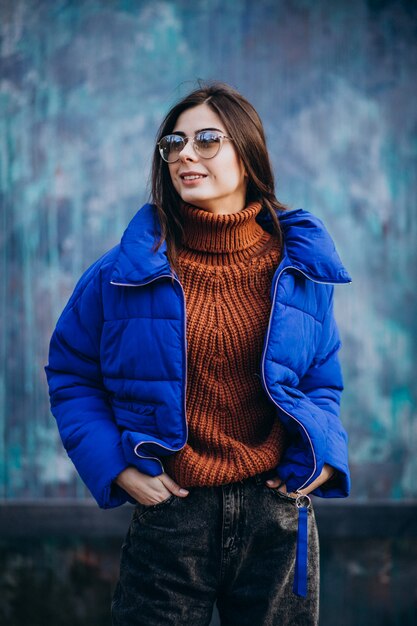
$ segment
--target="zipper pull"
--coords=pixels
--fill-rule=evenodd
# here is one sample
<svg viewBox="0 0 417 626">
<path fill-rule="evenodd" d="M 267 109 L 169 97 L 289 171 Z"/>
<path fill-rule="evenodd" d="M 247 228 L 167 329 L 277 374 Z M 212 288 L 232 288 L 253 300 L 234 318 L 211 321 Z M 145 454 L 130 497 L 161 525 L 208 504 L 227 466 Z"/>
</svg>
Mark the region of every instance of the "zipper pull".
<svg viewBox="0 0 417 626">
<path fill-rule="evenodd" d="M 308 510 L 311 506 L 311 501 L 308 495 L 299 494 L 296 499 L 296 504 L 298 511 L 298 525 L 297 538 L 296 555 L 295 570 L 293 588 L 293 592 L 297 595 L 303 597 L 307 596 L 308 539 Z"/>
</svg>

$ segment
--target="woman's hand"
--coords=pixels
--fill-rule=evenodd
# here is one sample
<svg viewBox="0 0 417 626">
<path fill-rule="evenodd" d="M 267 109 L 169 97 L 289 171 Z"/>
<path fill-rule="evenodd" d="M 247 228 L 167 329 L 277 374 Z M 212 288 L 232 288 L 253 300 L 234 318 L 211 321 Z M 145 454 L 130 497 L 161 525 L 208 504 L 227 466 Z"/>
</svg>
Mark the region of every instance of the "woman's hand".
<svg viewBox="0 0 417 626">
<path fill-rule="evenodd" d="M 190 491 L 182 488 L 169 476 L 165 472 L 158 476 L 153 477 L 146 474 L 142 473 L 133 467 L 128 467 L 119 474 L 114 482 L 124 489 L 130 495 L 141 504 L 148 506 L 157 504 L 169 498 L 173 494 L 180 497 L 186 497 Z"/>
<path fill-rule="evenodd" d="M 331 465 L 325 464 L 321 473 L 313 482 L 304 489 L 299 490 L 297 493 L 293 493 L 287 494 L 294 498 L 301 494 L 306 495 L 322 485 L 333 477 L 336 471 Z M 284 493 L 287 493 L 286 484 L 281 484 L 282 482 L 278 476 L 276 478 L 270 479 L 266 481 L 266 485 L 272 488 L 277 488 Z"/>
</svg>

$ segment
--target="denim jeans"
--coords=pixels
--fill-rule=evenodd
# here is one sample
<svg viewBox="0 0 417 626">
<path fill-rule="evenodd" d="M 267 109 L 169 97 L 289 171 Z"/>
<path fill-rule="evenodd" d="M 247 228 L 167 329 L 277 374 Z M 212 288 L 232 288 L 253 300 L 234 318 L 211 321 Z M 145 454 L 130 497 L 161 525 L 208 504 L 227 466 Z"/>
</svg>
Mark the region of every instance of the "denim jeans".
<svg viewBox="0 0 417 626">
<path fill-rule="evenodd" d="M 264 472 L 248 479 L 216 487 L 190 487 L 188 496 L 181 498 L 172 494 L 167 500 L 152 506 L 136 505 L 121 553 L 120 577 L 112 601 L 112 626 L 209 626 L 215 600 L 222 626 L 312 626 L 318 624 L 319 568 L 319 552 L 318 537 L 313 508 L 308 510 L 308 529 L 309 541 L 308 564 L 309 583 L 307 596 L 303 598 L 292 594 L 294 572 L 297 526 L 297 510 L 294 499 L 268 487 L 264 481 L 275 472 Z"/>
</svg>

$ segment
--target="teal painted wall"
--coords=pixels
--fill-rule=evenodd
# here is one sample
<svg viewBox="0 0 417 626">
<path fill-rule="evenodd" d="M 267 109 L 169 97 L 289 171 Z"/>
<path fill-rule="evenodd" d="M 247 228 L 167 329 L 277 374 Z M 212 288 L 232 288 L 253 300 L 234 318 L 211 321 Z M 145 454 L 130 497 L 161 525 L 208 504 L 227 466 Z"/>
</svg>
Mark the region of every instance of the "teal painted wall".
<svg viewBox="0 0 417 626">
<path fill-rule="evenodd" d="M 49 407 L 44 370 L 51 331 L 82 270 L 118 241 L 127 223 L 147 196 L 147 178 L 156 127 L 172 102 L 195 86 L 196 78 L 224 80 L 234 85 L 254 103 L 264 120 L 280 198 L 291 206 L 309 209 L 324 219 L 353 278 L 353 285 L 337 288 L 336 308 L 344 346 L 341 355 L 346 385 L 341 414 L 350 435 L 354 499 L 417 497 L 417 422 L 416 397 L 417 307 L 415 293 L 417 282 L 417 114 L 414 94 L 415 72 L 417 65 L 417 4 L 399 1 L 251 0 L 69 1 L 6 0 L 0 4 L 0 369 L 0 499 L 88 496 L 63 450 Z"/>
</svg>

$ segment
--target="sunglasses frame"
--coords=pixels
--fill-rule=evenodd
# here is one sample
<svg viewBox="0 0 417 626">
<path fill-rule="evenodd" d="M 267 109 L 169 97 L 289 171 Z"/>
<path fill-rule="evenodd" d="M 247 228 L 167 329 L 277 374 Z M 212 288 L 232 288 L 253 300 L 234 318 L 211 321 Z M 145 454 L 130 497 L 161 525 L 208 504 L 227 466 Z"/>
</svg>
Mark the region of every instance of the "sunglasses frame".
<svg viewBox="0 0 417 626">
<path fill-rule="evenodd" d="M 173 133 L 168 134 L 161 138 L 157 145 L 158 146 L 160 155 L 163 161 L 169 164 L 176 163 L 180 158 L 180 154 L 187 144 L 190 139 L 192 139 L 192 145 L 194 150 L 198 156 L 206 160 L 211 159 L 218 155 L 220 151 L 223 144 L 223 140 L 228 140 L 233 141 L 233 139 L 217 131 L 200 131 L 193 136 L 184 136 Z M 196 144 L 196 136 L 205 132 L 215 133 L 220 140 L 218 149 L 216 153 L 212 156 L 208 157 L 201 154 Z M 160 145 L 161 141 L 167 137 L 174 136 L 183 140 L 184 144 L 183 148 L 178 152 L 178 158 L 173 161 L 167 161 L 164 157 L 162 153 L 163 150 Z"/>
</svg>

